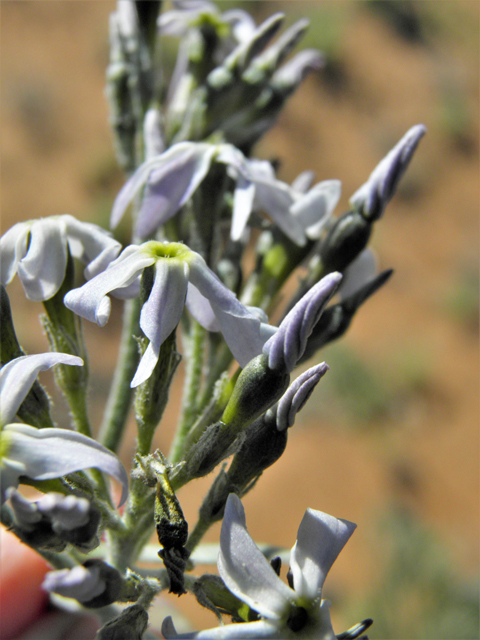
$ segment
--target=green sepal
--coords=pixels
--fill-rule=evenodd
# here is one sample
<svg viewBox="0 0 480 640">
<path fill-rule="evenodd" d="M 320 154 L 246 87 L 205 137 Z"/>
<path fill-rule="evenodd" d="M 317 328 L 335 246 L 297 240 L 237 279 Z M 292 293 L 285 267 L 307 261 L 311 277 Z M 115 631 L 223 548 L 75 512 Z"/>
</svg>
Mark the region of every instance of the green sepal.
<svg viewBox="0 0 480 640">
<path fill-rule="evenodd" d="M 245 603 L 228 590 L 223 581 L 219 576 L 211 574 L 205 574 L 196 580 L 193 586 L 193 592 L 197 599 L 198 603 L 211 611 L 221 620 L 221 615 L 227 615 L 231 616 L 234 622 L 250 622 L 258 619 L 258 614 L 254 611 Z"/>
<path fill-rule="evenodd" d="M 338 218 L 330 229 L 325 238 L 321 243 L 319 253 L 325 274 L 335 271 L 343 272 L 363 250 L 367 246 L 372 230 L 372 223 L 357 211 L 353 210 L 345 213 Z"/>
<path fill-rule="evenodd" d="M 106 623 L 97 633 L 95 640 L 141 640 L 143 635 L 147 628 L 148 624 L 148 614 L 141 605 L 135 604 L 125 609 L 120 615 Z"/>
<path fill-rule="evenodd" d="M 273 370 L 268 367 L 268 356 L 263 353 L 251 360 L 241 372 L 234 387 L 232 394 L 221 418 L 225 430 L 236 436 L 240 431 L 244 429 L 276 402 L 288 388 L 290 377 L 286 372 Z"/>
</svg>

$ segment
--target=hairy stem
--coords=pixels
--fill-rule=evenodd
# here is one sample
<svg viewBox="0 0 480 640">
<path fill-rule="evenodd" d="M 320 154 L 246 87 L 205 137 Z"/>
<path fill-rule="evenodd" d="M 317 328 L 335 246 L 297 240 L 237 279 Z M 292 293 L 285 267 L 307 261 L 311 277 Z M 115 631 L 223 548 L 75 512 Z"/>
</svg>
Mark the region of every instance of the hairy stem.
<svg viewBox="0 0 480 640">
<path fill-rule="evenodd" d="M 99 440 L 102 444 L 112 451 L 117 452 L 120 445 L 127 420 L 132 394 L 130 384 L 138 364 L 138 347 L 136 338 L 140 336 L 139 322 L 140 312 L 140 302 L 138 298 L 126 301 L 124 311 L 123 326 L 118 361 L 105 410 L 104 418 L 100 429 Z"/>
</svg>

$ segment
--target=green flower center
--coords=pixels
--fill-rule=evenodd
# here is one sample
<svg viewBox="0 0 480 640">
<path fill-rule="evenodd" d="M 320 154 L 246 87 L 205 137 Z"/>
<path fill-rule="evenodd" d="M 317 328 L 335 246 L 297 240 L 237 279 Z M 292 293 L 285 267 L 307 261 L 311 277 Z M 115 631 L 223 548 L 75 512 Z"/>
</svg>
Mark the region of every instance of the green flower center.
<svg viewBox="0 0 480 640">
<path fill-rule="evenodd" d="M 171 242 L 166 242 L 164 243 L 156 241 L 148 241 L 141 246 L 143 250 L 146 254 L 155 258 L 175 259 L 188 262 L 192 256 L 193 252 L 185 245 L 181 243 Z"/>
</svg>

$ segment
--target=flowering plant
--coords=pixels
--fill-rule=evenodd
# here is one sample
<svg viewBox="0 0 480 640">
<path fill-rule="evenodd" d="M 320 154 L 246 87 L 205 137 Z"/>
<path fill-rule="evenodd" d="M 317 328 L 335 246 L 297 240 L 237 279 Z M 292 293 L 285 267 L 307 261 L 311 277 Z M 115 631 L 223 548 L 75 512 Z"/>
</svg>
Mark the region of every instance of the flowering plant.
<svg viewBox="0 0 480 640">
<path fill-rule="evenodd" d="M 252 157 L 254 146 L 272 125 L 284 104 L 308 72 L 322 67 L 322 53 L 307 49 L 288 58 L 309 24 L 301 19 L 277 37 L 285 17 L 278 13 L 259 25 L 243 10 L 222 11 L 206 0 L 175 0 L 172 9 L 161 12 L 161 1 L 119 0 L 110 22 L 110 62 L 107 74 L 107 90 L 117 157 L 128 176 L 112 207 L 111 228 L 132 208 L 131 242 L 123 248 L 110 232 L 65 214 L 14 225 L 0 239 L 1 261 L 0 477 L 2 523 L 49 561 L 53 568 L 44 581 L 45 590 L 97 610 L 104 623 L 97 638 L 149 637 L 148 612 L 156 595 L 166 589 L 177 595 L 192 591 L 200 604 L 233 622 L 215 629 L 178 635 L 171 617 L 163 622 L 164 637 L 233 638 L 359 638 L 372 622 L 368 619 L 336 637 L 322 592 L 327 573 L 356 526 L 311 508 L 306 511 L 289 558 L 288 586 L 279 578 L 281 558 L 267 558 L 249 536 L 241 500 L 255 485 L 266 469 L 281 458 L 297 415 L 329 367 L 322 362 L 298 374 L 295 369 L 345 332 L 360 306 L 390 278 L 391 270 L 376 274 L 376 263 L 368 244 L 374 223 L 381 218 L 426 128 L 413 125 L 350 198 L 350 210 L 334 218 L 341 188 L 339 180 L 315 181 L 307 170 L 290 185 L 278 179 L 273 163 Z M 100 431 L 91 426 L 88 409 L 89 359 L 82 335 L 82 318 L 104 327 L 111 313 L 111 296 L 125 300 L 121 349 Z M 6 288 L 17 274 L 29 299 L 44 304 L 43 324 L 52 351 L 27 356 L 18 343 Z M 185 361 L 184 395 L 171 451 L 153 450 L 153 441 L 169 399 L 169 391 L 181 358 Z M 221 519 L 218 575 L 196 575 L 195 555 L 208 528 Z M 216 471 L 193 529 L 185 519 L 176 491 Z M 50 399 L 35 377 L 50 367 L 70 407 L 71 425 L 55 426 L 50 411 Z M 159 42 L 165 34 L 181 37 L 176 63 L 168 88 L 164 86 L 158 60 Z M 138 438 L 129 477 L 118 457 L 131 405 L 135 414 Z M 155 568 L 149 571 L 141 563 L 156 532 Z M 289 298 L 283 285 L 300 268 L 305 274 Z M 120 482 L 123 491 L 118 502 L 111 497 L 106 474 Z M 34 502 L 18 490 L 27 483 L 45 495 Z M 278 323 L 272 321 L 272 312 L 282 298 L 284 314 Z M 85 265 L 79 287 L 76 259 Z"/>
</svg>

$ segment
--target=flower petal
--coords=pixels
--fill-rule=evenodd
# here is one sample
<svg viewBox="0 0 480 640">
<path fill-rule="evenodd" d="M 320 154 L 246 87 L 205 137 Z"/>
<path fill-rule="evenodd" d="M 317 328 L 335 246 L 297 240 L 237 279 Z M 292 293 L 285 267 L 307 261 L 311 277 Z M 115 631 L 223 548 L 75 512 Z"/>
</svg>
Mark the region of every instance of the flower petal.
<svg viewBox="0 0 480 640">
<path fill-rule="evenodd" d="M 231 240 L 236 241 L 241 238 L 252 210 L 253 203 L 255 195 L 255 184 L 240 174 L 237 180 L 236 187 L 234 193 L 234 198 L 231 228 Z"/>
<path fill-rule="evenodd" d="M 179 143 L 157 158 L 163 159 L 161 166 L 156 168 L 149 174 L 142 204 L 139 212 L 136 230 L 138 237 L 147 238 L 159 227 L 174 215 L 178 210 L 191 196 L 208 173 L 216 147 L 205 143 Z"/>
<path fill-rule="evenodd" d="M 22 424 L 7 424 L 0 433 L 5 458 L 15 462 L 17 466 L 17 484 L 20 476 L 24 475 L 34 480 L 47 480 L 60 477 L 73 472 L 95 467 L 117 479 L 122 485 L 122 493 L 119 505 L 125 502 L 128 492 L 128 475 L 123 465 L 116 455 L 89 437 L 70 430 L 53 428 L 37 429 L 31 426 Z M 2 492 L 9 488 L 2 485 Z"/>
<path fill-rule="evenodd" d="M 299 174 L 294 180 L 291 184 L 293 190 L 303 194 L 306 194 L 311 187 L 313 183 L 315 176 L 315 172 L 307 170 Z"/>
<path fill-rule="evenodd" d="M 361 287 L 374 278 L 377 268 L 377 261 L 374 253 L 370 248 L 366 248 L 344 271 L 342 281 L 338 291 L 342 300 L 356 293 Z"/>
<path fill-rule="evenodd" d="M 282 321 L 277 332 L 266 342 L 262 351 L 268 355 L 268 364 L 271 369 L 285 368 L 288 372 L 292 371 L 304 353 L 306 348 L 308 338 L 331 297 L 337 289 L 342 278 L 338 272 L 332 272 L 323 278 L 317 283 L 299 300 Z"/>
<path fill-rule="evenodd" d="M 254 209 L 260 209 L 265 211 L 285 234 L 297 245 L 302 246 L 306 245 L 306 238 L 302 226 L 290 212 L 290 209 L 294 202 L 294 193 L 290 186 L 280 180 L 274 179 L 267 179 L 261 176 L 257 179 L 253 178 L 255 185 L 255 192 Z"/>
<path fill-rule="evenodd" d="M 131 387 L 136 387 L 150 377 L 158 359 L 161 345 L 179 323 L 184 308 L 188 282 L 188 264 L 181 260 L 165 258 L 159 258 L 155 265 L 155 277 L 153 286 L 148 299 L 143 306 L 140 317 L 140 326 L 146 337 L 150 340 L 150 344 L 144 354 L 140 362 L 136 373 L 131 383 Z"/>
<path fill-rule="evenodd" d="M 292 91 L 301 83 L 309 71 L 321 69 L 325 63 L 325 57 L 320 51 L 313 49 L 304 49 L 295 55 L 277 71 L 274 74 L 272 78 L 272 84 L 275 88 Z"/>
<path fill-rule="evenodd" d="M 217 277 L 207 266 L 204 260 L 197 253 L 190 259 L 190 282 L 209 300 L 229 348 L 241 367 L 245 367 L 248 362 L 261 353 L 265 340 L 264 334 L 261 330 L 261 323 L 258 317 L 246 308 L 236 297 Z"/>
<path fill-rule="evenodd" d="M 142 252 L 141 248 L 137 246 L 130 246 L 125 249 L 116 260 L 112 262 L 107 269 L 90 280 L 81 287 L 68 292 L 64 298 L 64 304 L 75 313 L 101 326 L 106 325 L 110 312 L 110 301 L 105 295 L 116 289 L 128 286 L 134 281 L 144 268 L 151 265 L 155 262 L 155 258 Z"/>
<path fill-rule="evenodd" d="M 198 289 L 189 282 L 185 304 L 190 312 L 200 325 L 209 331 L 214 332 L 220 331 L 220 326 L 209 301 L 206 297 L 202 295 Z"/>
<path fill-rule="evenodd" d="M 105 230 L 96 224 L 83 222 L 70 215 L 66 214 L 60 217 L 65 224 L 70 248 L 72 255 L 79 259 L 87 265 L 84 274 L 87 279 L 90 279 L 107 268 L 110 263 L 117 257 L 121 250 L 121 244 L 112 237 L 111 233 Z"/>
<path fill-rule="evenodd" d="M 179 640 L 188 640 L 192 639 L 203 640 L 260 640 L 263 638 L 267 638 L 279 640 L 286 640 L 287 637 L 285 629 L 273 621 L 267 620 L 263 620 L 247 623 L 240 623 L 230 624 L 206 630 L 181 634 L 177 634 L 171 618 L 169 615 L 163 622 L 161 631 L 163 636 L 168 640 L 175 638 Z"/>
<path fill-rule="evenodd" d="M 275 620 L 283 615 L 291 600 L 295 599 L 295 595 L 291 589 L 281 581 L 265 557 L 256 545 L 247 530 L 244 510 L 240 499 L 234 494 L 230 494 L 226 503 L 224 519 L 222 525 L 220 539 L 220 551 L 218 559 L 218 570 L 228 589 L 235 595 L 255 610 L 262 616 Z"/>
<path fill-rule="evenodd" d="M 100 594 L 105 590 L 105 583 L 101 580 L 99 568 L 95 566 L 91 568 L 87 568 L 81 565 L 77 565 L 71 569 L 65 569 L 57 571 L 51 571 L 46 574 L 42 587 L 46 591 L 52 593 L 56 593 L 62 596 L 76 599 L 82 602 L 88 601 Z"/>
<path fill-rule="evenodd" d="M 341 182 L 338 180 L 329 180 L 321 182 L 316 185 L 294 203 L 290 209 L 290 213 L 299 221 L 305 231 L 308 238 L 315 240 L 319 238 L 323 230 L 340 198 L 341 192 Z"/>
<path fill-rule="evenodd" d="M 38 354 L 22 356 L 10 361 L 0 369 L 0 427 L 6 424 L 12 420 L 29 391 L 39 372 L 46 370 L 58 363 L 79 366 L 83 366 L 83 360 L 75 356 L 62 353 L 52 352 L 50 353 Z"/>
<path fill-rule="evenodd" d="M 426 132 L 426 127 L 420 124 L 411 127 L 401 139 L 378 164 L 370 175 L 367 181 L 350 197 L 350 203 L 354 209 L 361 211 L 368 218 L 376 220 L 381 217 L 386 206 L 395 193 L 398 183 L 405 172 L 421 139 Z"/>
<path fill-rule="evenodd" d="M 46 300 L 54 296 L 59 289 L 64 279 L 67 261 L 67 242 L 65 225 L 57 218 L 51 219 L 48 218 L 34 221 L 31 227 L 31 238 L 28 250 L 24 258 L 18 263 L 17 272 L 24 288 L 26 296 L 31 300 L 38 301 Z"/>
<path fill-rule="evenodd" d="M 300 525 L 297 536 L 297 540 L 290 554 L 290 567 L 292 572 L 295 591 L 300 596 L 312 601 L 320 597 L 325 579 L 332 565 L 355 529 L 355 524 L 345 520 L 340 520 L 323 512 L 307 509 Z"/>
<path fill-rule="evenodd" d="M 18 263 L 22 260 L 26 253 L 27 249 L 27 241 L 31 224 L 26 222 L 16 224 L 7 231 L 0 239 L 0 280 L 3 285 L 9 284 L 13 279 L 17 271 Z"/>
</svg>

